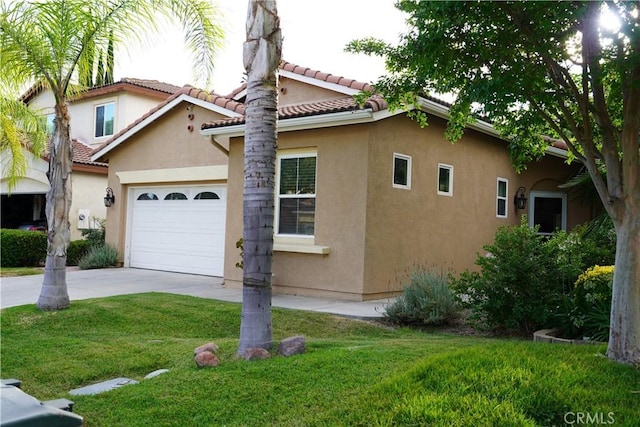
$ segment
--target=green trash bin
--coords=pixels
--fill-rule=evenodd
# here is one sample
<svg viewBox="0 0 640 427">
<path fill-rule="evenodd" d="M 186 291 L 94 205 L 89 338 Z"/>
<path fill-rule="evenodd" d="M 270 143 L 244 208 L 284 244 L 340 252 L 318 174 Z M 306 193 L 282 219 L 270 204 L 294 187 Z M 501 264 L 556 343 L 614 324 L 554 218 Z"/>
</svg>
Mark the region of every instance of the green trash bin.
<svg viewBox="0 0 640 427">
<path fill-rule="evenodd" d="M 72 427 L 76 426 L 81 427 L 83 424 L 83 418 L 79 415 L 50 406 L 43 403 L 16 387 L 3 384 L 0 389 L 0 397 L 1 401 L 0 414 L 0 427 L 25 427 L 29 426 L 52 427 Z"/>
</svg>

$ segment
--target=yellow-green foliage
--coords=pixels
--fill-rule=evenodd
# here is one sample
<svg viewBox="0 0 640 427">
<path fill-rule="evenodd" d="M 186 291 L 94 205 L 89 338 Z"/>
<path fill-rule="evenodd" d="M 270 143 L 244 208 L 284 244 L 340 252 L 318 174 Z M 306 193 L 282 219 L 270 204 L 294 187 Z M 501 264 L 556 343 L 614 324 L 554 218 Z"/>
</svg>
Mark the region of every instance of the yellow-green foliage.
<svg viewBox="0 0 640 427">
<path fill-rule="evenodd" d="M 594 303 L 597 302 L 608 302 L 611 298 L 611 289 L 613 280 L 614 266 L 601 266 L 595 265 L 580 275 L 575 283 L 575 291 L 577 296 L 582 296 L 588 302 Z"/>
<path fill-rule="evenodd" d="M 588 283 L 591 283 L 604 281 L 611 282 L 613 279 L 614 267 L 613 265 L 607 266 L 603 266 L 595 265 L 587 270 L 579 276 L 576 282 L 576 286 L 585 285 L 583 286 L 588 286 Z"/>
</svg>

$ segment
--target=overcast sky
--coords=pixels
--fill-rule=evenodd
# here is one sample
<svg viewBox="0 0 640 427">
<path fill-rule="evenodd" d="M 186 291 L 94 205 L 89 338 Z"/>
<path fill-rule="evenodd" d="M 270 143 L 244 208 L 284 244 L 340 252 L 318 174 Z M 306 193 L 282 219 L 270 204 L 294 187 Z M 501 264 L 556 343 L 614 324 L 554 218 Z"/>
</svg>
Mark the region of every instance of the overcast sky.
<svg viewBox="0 0 640 427">
<path fill-rule="evenodd" d="M 278 8 L 283 36 L 283 59 L 296 64 L 329 73 L 367 82 L 373 81 L 385 72 L 380 59 L 343 52 L 344 46 L 351 40 L 368 36 L 378 37 L 390 42 L 397 42 L 399 34 L 405 32 L 404 16 L 392 6 L 395 0 L 278 0 Z M 178 85 L 191 84 L 201 88 L 205 83 L 194 81 L 190 58 L 184 52 L 184 43 L 178 28 L 168 28 L 154 41 L 153 46 L 117 54 L 116 79 L 131 77 L 154 79 Z M 225 95 L 241 84 L 244 70 L 242 64 L 242 45 L 245 39 L 247 0 L 216 0 L 217 4 L 224 15 L 223 25 L 226 29 L 225 46 L 215 61 L 216 70 L 208 89 Z"/>
</svg>

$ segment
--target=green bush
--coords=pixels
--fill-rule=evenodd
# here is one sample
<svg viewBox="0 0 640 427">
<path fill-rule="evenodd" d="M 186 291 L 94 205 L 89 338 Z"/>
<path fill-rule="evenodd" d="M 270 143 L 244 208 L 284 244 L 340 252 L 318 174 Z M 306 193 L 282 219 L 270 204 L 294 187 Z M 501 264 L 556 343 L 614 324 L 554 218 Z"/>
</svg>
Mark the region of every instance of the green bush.
<svg viewBox="0 0 640 427">
<path fill-rule="evenodd" d="M 404 278 L 403 293 L 392 303 L 387 306 L 384 313 L 385 318 L 394 323 L 405 324 L 437 325 L 449 323 L 457 317 L 457 306 L 453 292 L 449 287 L 447 275 L 427 270 L 423 268 L 418 268 L 410 273 Z"/>
<path fill-rule="evenodd" d="M 475 263 L 480 266 L 481 273 L 465 271 L 453 284 L 464 305 L 471 309 L 472 314 L 471 319 L 475 320 L 478 324 L 498 332 L 529 334 L 548 322 L 550 315 L 549 307 L 554 307 L 559 304 L 558 297 L 562 294 L 563 288 L 553 277 L 553 259 L 547 252 L 548 248 L 545 244 L 544 237 L 538 235 L 536 229 L 524 224 L 518 227 L 502 227 L 496 232 L 494 244 L 484 246 L 488 256 L 478 256 Z"/>
<path fill-rule="evenodd" d="M 576 228 L 575 231 L 581 238 L 584 244 L 583 249 L 583 255 L 587 266 L 602 265 L 612 265 L 615 263 L 616 245 L 617 239 L 613 223 L 609 216 L 605 214 L 583 225 Z"/>
<path fill-rule="evenodd" d="M 590 268 L 580 275 L 575 284 L 574 295 L 574 302 L 577 314 L 573 319 L 575 328 L 582 328 L 582 334 L 598 341 L 606 341 L 609 335 L 610 317 L 614 266 L 596 266 Z"/>
<path fill-rule="evenodd" d="M 86 255 L 90 249 L 90 245 L 89 241 L 85 240 L 77 240 L 71 241 L 67 252 L 67 266 L 75 266 L 79 264 L 80 259 Z"/>
<path fill-rule="evenodd" d="M 99 223 L 99 227 L 95 229 L 84 229 L 80 231 L 82 235 L 89 243 L 90 247 L 95 247 L 104 245 L 105 241 L 105 219 L 95 219 L 95 221 Z"/>
<path fill-rule="evenodd" d="M 571 301 L 567 299 L 573 292 L 573 286 L 580 273 L 588 267 L 593 254 L 591 242 L 586 241 L 577 233 L 558 232 L 550 238 L 538 235 L 536 228 L 531 228 L 524 222 L 520 227 L 502 227 L 496 232 L 494 244 L 483 246 L 489 254 L 477 257 L 476 263 L 480 268 L 480 272 L 464 272 L 452 284 L 464 306 L 470 309 L 472 313 L 471 319 L 479 325 L 500 332 L 528 335 L 543 327 L 556 327 L 567 319 L 558 313 L 566 313 L 571 310 Z"/>
<path fill-rule="evenodd" d="M 38 266 L 44 263 L 46 257 L 47 239 L 46 234 L 41 232 L 13 229 L 1 229 L 0 232 L 0 264 L 4 267 L 25 267 Z"/>
<path fill-rule="evenodd" d="M 105 245 L 92 247 L 86 255 L 79 261 L 78 266 L 82 269 L 92 269 L 103 268 L 117 265 L 119 261 L 119 256 L 116 248 L 106 243 Z"/>
</svg>

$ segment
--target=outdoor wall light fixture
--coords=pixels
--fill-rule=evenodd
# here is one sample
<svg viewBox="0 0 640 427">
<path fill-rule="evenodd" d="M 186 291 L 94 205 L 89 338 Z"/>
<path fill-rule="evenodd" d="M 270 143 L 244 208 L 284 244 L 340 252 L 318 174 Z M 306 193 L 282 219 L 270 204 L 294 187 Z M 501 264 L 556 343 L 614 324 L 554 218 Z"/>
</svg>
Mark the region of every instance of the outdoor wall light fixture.
<svg viewBox="0 0 640 427">
<path fill-rule="evenodd" d="M 105 207 L 111 207 L 115 202 L 115 196 L 113 195 L 113 191 L 111 187 L 107 187 L 106 190 L 106 194 L 104 198 L 104 203 Z"/>
<path fill-rule="evenodd" d="M 520 186 L 522 187 L 519 187 L 514 196 L 514 203 L 517 209 L 521 210 L 525 209 L 526 205 L 527 199 L 525 195 L 526 188 L 524 186 Z"/>
</svg>

